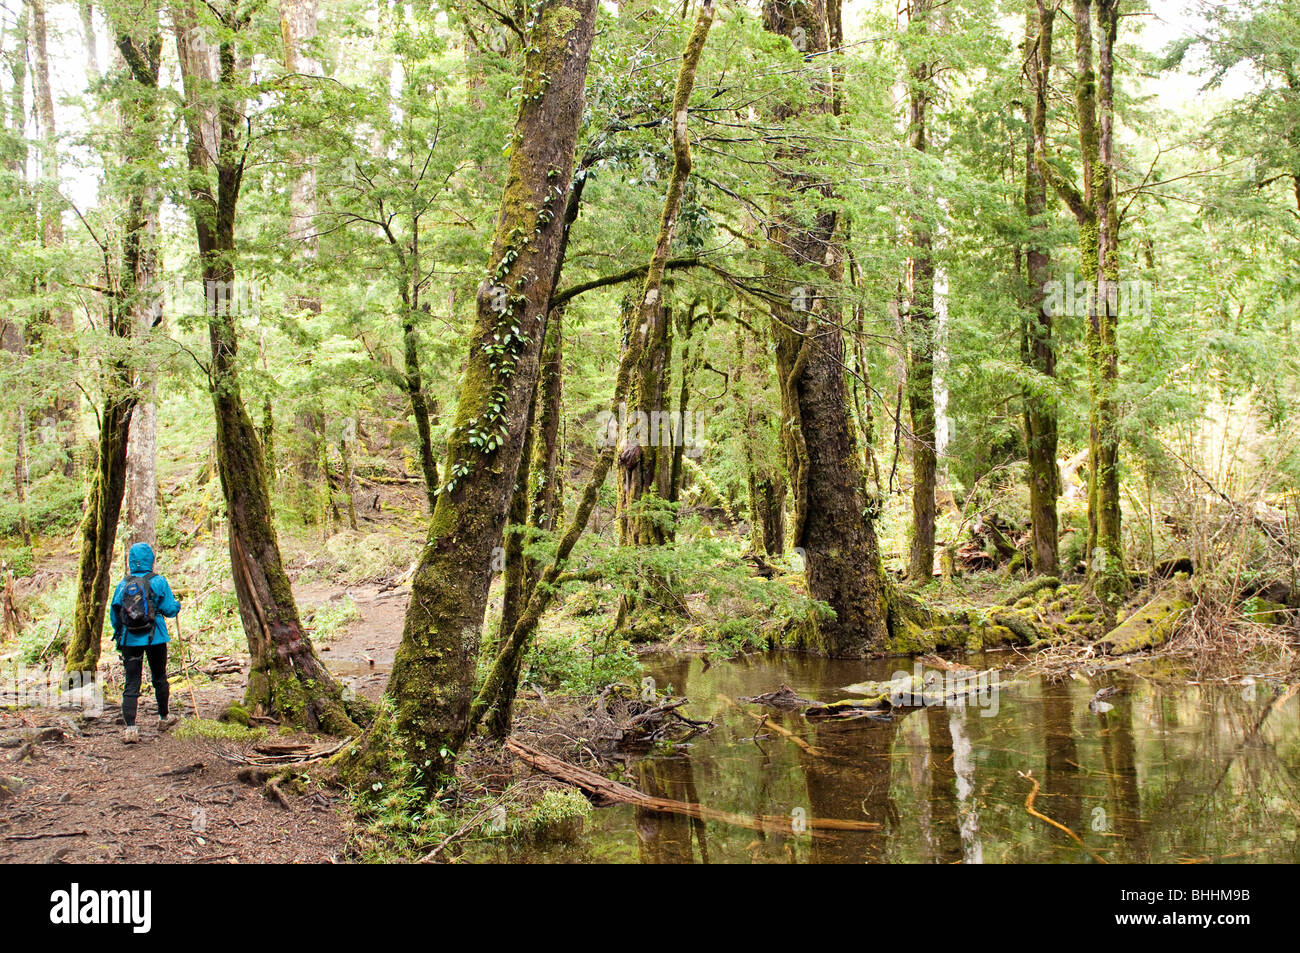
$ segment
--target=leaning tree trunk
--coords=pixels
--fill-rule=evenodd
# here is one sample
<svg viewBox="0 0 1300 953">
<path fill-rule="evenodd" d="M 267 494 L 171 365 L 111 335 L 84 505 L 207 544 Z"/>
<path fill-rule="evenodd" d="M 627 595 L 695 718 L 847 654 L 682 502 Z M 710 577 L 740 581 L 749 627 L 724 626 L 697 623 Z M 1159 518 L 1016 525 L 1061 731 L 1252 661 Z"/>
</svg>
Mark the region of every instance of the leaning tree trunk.
<svg viewBox="0 0 1300 953">
<path fill-rule="evenodd" d="M 245 699 L 248 708 L 302 727 L 340 733 L 356 729 L 343 707 L 340 688 L 320 661 L 300 619 L 271 518 L 271 503 L 262 447 L 242 399 L 237 361 L 238 300 L 235 291 L 235 221 L 242 170 L 242 118 L 237 101 L 238 69 L 232 40 L 222 39 L 215 84 L 223 93 L 217 103 L 215 170 L 198 119 L 208 105 L 210 69 L 206 51 L 195 47 L 189 19 L 177 22 L 177 47 L 188 108 L 186 119 L 190 193 L 203 278 L 212 360 L 208 373 L 216 421 L 217 463 L 228 517 L 228 539 L 234 585 L 252 662 Z M 232 36 L 247 26 L 244 16 L 232 13 L 220 26 Z"/>
<path fill-rule="evenodd" d="M 532 421 L 521 460 L 518 480 L 509 516 L 509 524 L 533 532 L 551 532 L 557 528 L 562 492 L 560 465 L 560 438 L 562 386 L 563 320 L 566 305 L 561 304 L 550 309 L 540 363 L 538 383 L 530 414 Z M 543 571 L 540 563 L 524 555 L 524 538 L 514 533 L 507 543 L 502 615 L 496 641 L 496 654 L 507 656 L 506 673 L 485 724 L 491 736 L 499 739 L 507 737 L 511 730 L 513 707 L 526 653 L 523 649 L 509 650 L 510 639 Z M 558 287 L 573 225 L 579 213 L 587 174 L 581 169 L 575 173 L 566 202 L 564 225 L 552 286 Z M 511 559 L 518 563 L 518 571 L 511 570 Z"/>
<path fill-rule="evenodd" d="M 794 493 L 793 545 L 803 553 L 809 594 L 831 605 L 834 619 L 809 619 L 804 641 L 809 649 L 835 656 L 861 656 L 883 649 L 888 641 L 889 593 L 873 524 L 866 514 L 860 461 L 848 408 L 844 378 L 844 343 L 840 319 L 828 305 L 832 298 L 787 278 L 779 283 L 785 292 L 771 310 L 785 425 L 784 439 Z M 812 215 L 784 201 L 777 207 L 769 234 L 772 243 L 797 271 L 820 273 L 827 281 L 837 280 L 836 213 L 821 211 Z M 769 31 L 801 41 L 800 50 L 811 58 L 828 50 L 825 0 L 768 0 L 762 13 Z M 781 174 L 782 190 L 791 195 L 819 191 L 829 199 L 830 187 L 813 183 L 796 168 Z M 826 111 L 831 108 L 832 93 L 822 82 L 805 110 Z M 796 166 L 811 159 L 794 148 L 780 156 L 783 165 Z M 794 119 L 798 111 L 782 105 L 777 119 Z"/>
<path fill-rule="evenodd" d="M 1056 359 L 1051 308 L 1046 306 L 1047 283 L 1051 278 L 1051 260 L 1047 218 L 1047 183 L 1034 157 L 1046 149 L 1046 128 L 1052 20 L 1035 16 L 1035 0 L 1029 0 L 1026 17 L 1026 49 L 1033 101 L 1025 107 L 1028 132 L 1026 150 L 1025 211 L 1029 226 L 1029 242 L 1026 251 L 1027 284 L 1029 313 L 1022 332 L 1023 361 L 1045 381 L 1054 379 Z M 1028 478 L 1033 546 L 1033 568 L 1036 574 L 1054 576 L 1059 570 L 1057 499 L 1059 494 L 1058 427 L 1055 399 L 1040 382 L 1026 389 L 1024 414 L 1028 461 Z"/>
<path fill-rule="evenodd" d="M 525 67 L 522 98 L 515 125 L 510 162 L 491 253 L 489 274 L 479 289 L 476 318 L 453 430 L 448 440 L 445 477 L 415 576 L 403 633 L 387 691 L 395 710 L 395 728 L 409 761 L 429 777 L 438 777 L 465 740 L 494 549 L 499 546 L 519 467 L 529 409 L 534 394 L 556 264 L 564 228 L 562 201 L 569 189 L 597 7 L 595 0 L 544 0 L 537 11 Z"/>
</svg>

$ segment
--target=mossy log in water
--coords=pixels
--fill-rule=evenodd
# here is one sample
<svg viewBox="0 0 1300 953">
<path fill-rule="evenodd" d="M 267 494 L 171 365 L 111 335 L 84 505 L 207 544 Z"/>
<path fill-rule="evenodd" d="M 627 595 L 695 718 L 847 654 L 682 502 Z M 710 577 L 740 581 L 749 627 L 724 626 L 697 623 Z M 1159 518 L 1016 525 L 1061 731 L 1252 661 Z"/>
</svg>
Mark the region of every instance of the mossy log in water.
<svg viewBox="0 0 1300 953">
<path fill-rule="evenodd" d="M 1169 639 L 1180 613 L 1191 606 L 1184 588 L 1169 589 L 1135 611 L 1111 632 L 1105 632 L 1102 613 L 1085 599 L 1080 586 L 1061 586 L 1056 578 L 1042 578 L 1022 587 L 998 605 L 950 608 L 927 605 L 898 590 L 892 590 L 888 608 L 889 639 L 881 656 L 919 655 L 942 649 L 978 650 L 1014 644 L 1037 648 L 1052 644 L 1080 643 L 1095 640 L 1110 654 L 1122 654 L 1159 646 Z M 791 644 L 800 647 L 798 632 L 793 633 Z"/>
</svg>

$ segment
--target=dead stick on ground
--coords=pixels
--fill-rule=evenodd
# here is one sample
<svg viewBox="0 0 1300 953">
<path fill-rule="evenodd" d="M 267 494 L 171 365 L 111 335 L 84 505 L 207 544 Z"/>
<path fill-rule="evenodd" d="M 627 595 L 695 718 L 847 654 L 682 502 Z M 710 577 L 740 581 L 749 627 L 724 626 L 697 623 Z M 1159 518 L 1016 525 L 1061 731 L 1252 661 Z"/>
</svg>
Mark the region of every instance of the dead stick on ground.
<svg viewBox="0 0 1300 953">
<path fill-rule="evenodd" d="M 1103 864 L 1108 863 L 1104 858 L 1087 847 L 1079 836 L 1068 827 L 1037 811 L 1033 805 L 1039 789 L 1039 782 L 1032 775 L 1032 771 L 1028 772 L 1017 772 L 1021 777 L 1030 781 L 1033 786 L 1026 799 L 1025 808 L 1029 814 L 1064 832 L 1083 848 L 1089 852 L 1094 859 Z"/>
<path fill-rule="evenodd" d="M 76 837 L 81 836 L 88 836 L 88 831 L 82 830 L 83 831 L 63 832 L 56 832 L 32 834 L 19 834 L 6 836 L 5 839 L 11 841 L 34 840 L 50 838 Z"/>
</svg>

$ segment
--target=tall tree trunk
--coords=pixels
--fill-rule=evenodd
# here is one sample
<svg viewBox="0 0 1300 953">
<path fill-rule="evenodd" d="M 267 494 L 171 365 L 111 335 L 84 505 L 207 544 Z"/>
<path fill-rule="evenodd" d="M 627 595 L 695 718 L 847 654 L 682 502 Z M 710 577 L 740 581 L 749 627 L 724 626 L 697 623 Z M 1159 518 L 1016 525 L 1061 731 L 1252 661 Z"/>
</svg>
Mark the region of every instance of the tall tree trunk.
<svg viewBox="0 0 1300 953">
<path fill-rule="evenodd" d="M 907 265 L 907 302 L 905 321 L 907 336 L 907 396 L 911 427 L 911 447 L 913 466 L 912 529 L 909 547 L 909 578 L 921 584 L 929 581 L 933 574 L 936 509 L 936 462 L 934 386 L 934 293 L 935 273 L 930 230 L 919 210 L 913 214 L 910 238 L 912 252 Z M 928 149 L 927 115 L 934 72 L 933 64 L 922 61 L 910 69 L 908 146 L 922 154 Z M 930 30 L 931 0 L 912 0 L 908 32 L 916 33 L 922 42 Z M 914 188 L 914 202 L 929 202 L 929 198 L 923 189 Z"/>
<path fill-rule="evenodd" d="M 557 528 L 562 492 L 559 443 L 561 418 L 563 324 L 564 304 L 550 309 L 540 362 L 538 383 L 530 414 L 532 421 L 521 459 L 519 476 L 508 517 L 508 526 L 549 533 Z M 497 656 L 506 655 L 506 673 L 485 724 L 494 739 L 509 736 L 513 715 L 513 707 L 526 654 L 524 648 L 509 650 L 511 636 L 531 599 L 542 570 L 541 564 L 524 556 L 524 538 L 516 532 L 507 541 L 502 616 L 495 644 Z M 552 288 L 558 287 L 572 226 L 577 217 L 586 178 L 583 170 L 576 171 L 566 203 L 565 223 Z M 512 570 L 512 560 L 518 565 L 518 571 Z"/>
<path fill-rule="evenodd" d="M 232 12 L 223 19 L 217 74 L 211 74 L 211 60 L 192 40 L 193 9 L 177 20 L 177 49 L 185 92 L 190 195 L 204 282 L 212 360 L 208 375 L 215 413 L 218 468 L 227 511 L 229 544 L 234 585 L 250 650 L 251 668 L 245 700 L 250 709 L 305 727 L 339 733 L 356 729 L 343 708 L 340 688 L 320 661 L 300 620 L 271 517 L 271 505 L 261 444 L 242 400 L 237 361 L 238 300 L 235 291 L 235 221 L 243 168 L 242 118 L 239 97 L 240 81 L 233 38 L 248 25 L 247 14 Z M 216 101 L 215 157 L 206 150 L 201 124 L 211 102 L 211 83 L 221 92 Z"/>
<path fill-rule="evenodd" d="M 1130 584 L 1123 563 L 1118 467 L 1119 433 L 1115 389 L 1118 373 L 1117 317 L 1113 292 L 1118 278 L 1118 213 L 1115 200 L 1113 140 L 1113 51 L 1118 25 L 1118 0 L 1074 0 L 1075 42 L 1075 98 L 1081 157 L 1082 189 L 1076 187 L 1048 162 L 1044 151 L 1036 146 L 1036 165 L 1075 214 L 1078 225 L 1081 268 L 1084 283 L 1091 286 L 1085 325 L 1090 404 L 1089 436 L 1088 575 L 1108 619 L 1113 619 Z M 1099 96 L 1097 72 L 1093 63 L 1093 3 L 1098 11 L 1101 71 Z M 1043 1 L 1038 3 L 1040 26 L 1049 25 L 1053 12 Z M 1039 55 L 1044 61 L 1044 73 L 1050 68 L 1050 45 L 1040 44 Z"/>
<path fill-rule="evenodd" d="M 499 546 L 516 479 L 537 377 L 557 258 L 564 230 L 563 209 L 554 206 L 569 190 L 596 14 L 596 0 L 543 0 L 536 12 L 523 78 L 523 93 L 515 125 L 509 168 L 491 253 L 489 275 L 479 288 L 476 319 L 457 409 L 456 424 L 448 440 L 446 481 L 438 499 L 414 581 L 404 629 L 387 690 L 395 708 L 395 727 L 409 761 L 431 778 L 439 776 L 466 738 L 494 547 Z"/>
<path fill-rule="evenodd" d="M 322 506 L 329 507 L 330 492 L 320 463 L 327 450 L 325 438 L 326 421 L 324 409 L 319 399 L 313 394 L 295 416 L 295 457 L 299 479 L 296 491 L 297 505 L 305 524 L 314 525 L 318 519 L 328 521 Z M 287 73 L 309 78 L 322 76 L 321 65 L 309 48 L 317 35 L 317 0 L 280 0 L 280 20 L 284 65 Z M 310 269 L 316 261 L 318 250 L 316 218 L 318 210 L 316 170 L 308 160 L 294 163 L 299 169 L 290 187 L 288 235 L 290 254 L 297 256 Z M 313 283 L 308 281 L 294 291 L 290 298 L 291 306 L 301 313 L 317 316 L 321 311 L 321 301 Z"/>
<path fill-rule="evenodd" d="M 783 554 L 785 547 L 785 519 L 787 488 L 785 471 L 767 450 L 768 436 L 774 429 L 780 430 L 779 423 L 773 420 L 762 400 L 768 378 L 768 367 L 763 362 L 766 358 L 766 350 L 758 346 L 744 326 L 738 324 L 736 329 L 737 377 L 735 389 L 744 406 L 739 409 L 745 425 L 741 436 L 746 470 L 748 505 L 750 520 L 750 547 L 753 552 L 775 557 Z"/>
<path fill-rule="evenodd" d="M 16 47 L 9 57 L 11 79 L 9 100 L 4 118 L 8 126 L 15 147 L 6 161 L 6 169 L 15 180 L 20 196 L 26 192 L 25 176 L 26 168 L 25 128 L 26 116 L 25 97 L 28 51 L 28 16 L 26 6 L 21 6 L 17 12 L 17 20 L 14 31 Z M 27 451 L 28 406 L 20 402 L 15 411 L 15 439 L 14 480 L 15 498 L 20 507 L 25 503 L 29 471 Z M 0 325 L 0 343 L 8 351 L 22 358 L 27 354 L 27 343 L 24 328 L 3 321 Z M 19 534 L 26 546 L 31 544 L 31 534 L 25 510 L 20 510 Z"/>
<path fill-rule="evenodd" d="M 628 404 L 626 442 L 619 455 L 620 482 L 618 502 L 621 540 L 624 545 L 659 545 L 671 539 L 671 530 L 665 525 L 663 512 L 644 512 L 639 508 L 645 497 L 667 502 L 671 492 L 671 468 L 675 429 L 668 422 L 666 391 L 672 348 L 672 316 L 670 310 L 660 298 L 654 305 L 629 313 L 638 324 L 624 333 L 641 333 L 645 340 Z"/>
<path fill-rule="evenodd" d="M 533 487 L 529 515 L 530 524 L 541 531 L 554 532 L 558 527 L 563 491 L 563 472 L 561 464 L 561 430 L 563 401 L 564 305 L 551 310 L 541 364 L 534 423 Z M 536 567 L 532 567 L 530 587 L 535 582 Z"/>
<path fill-rule="evenodd" d="M 1047 183 L 1034 157 L 1046 149 L 1046 119 L 1053 18 L 1036 15 L 1037 0 L 1027 5 L 1025 50 L 1033 101 L 1025 106 L 1027 132 L 1024 201 L 1030 236 L 1026 252 L 1028 313 L 1022 337 L 1023 358 L 1028 366 L 1045 379 L 1054 379 L 1056 359 L 1051 308 L 1046 307 L 1047 282 L 1052 278 L 1047 219 Z M 1059 493 L 1058 426 L 1055 400 L 1039 382 L 1026 389 L 1024 414 L 1028 460 L 1028 478 L 1033 545 L 1033 570 L 1040 575 L 1054 575 L 1059 571 L 1057 501 Z"/>
<path fill-rule="evenodd" d="M 29 11 L 31 78 L 38 132 L 41 142 L 41 184 L 38 192 L 43 245 L 48 250 L 60 249 L 64 243 L 62 220 L 63 200 L 61 196 L 57 136 L 47 45 L 46 0 L 26 0 Z M 65 452 L 64 473 L 70 477 L 75 471 L 76 461 L 75 455 L 78 438 L 76 416 L 78 401 L 68 395 L 74 388 L 60 388 L 52 400 L 53 420 Z M 40 327 L 53 327 L 59 336 L 58 347 L 68 352 L 75 362 L 75 342 L 73 338 L 73 315 L 69 307 L 56 303 L 52 312 L 41 318 Z M 44 282 L 42 294 L 57 297 L 57 286 L 52 282 Z"/>
<path fill-rule="evenodd" d="M 418 452 L 430 514 L 436 508 L 439 480 L 436 460 L 432 442 L 429 406 L 424 390 L 419 358 L 419 349 L 417 333 L 412 314 L 408 307 L 403 327 L 405 373 L 404 380 L 417 430 Z"/>
<path fill-rule="evenodd" d="M 1095 591 L 1112 618 L 1130 587 L 1123 554 L 1119 467 L 1119 413 L 1116 395 L 1119 357 L 1118 344 L 1119 219 L 1115 182 L 1114 125 L 1114 50 L 1119 18 L 1119 0 L 1097 0 L 1099 43 L 1098 137 L 1099 174 L 1096 189 L 1098 288 L 1096 306 L 1089 323 L 1095 345 L 1089 356 L 1097 383 L 1095 430 L 1092 449 L 1096 515 L 1096 538 L 1089 562 Z"/>
<path fill-rule="evenodd" d="M 793 545 L 803 551 L 809 594 L 830 604 L 836 615 L 832 620 L 809 620 L 806 642 L 810 649 L 834 656 L 860 656 L 884 648 L 888 637 L 889 593 L 874 527 L 865 512 L 860 461 L 847 403 L 843 371 L 844 345 L 840 319 L 827 306 L 832 298 L 782 278 L 782 303 L 771 308 L 785 424 L 784 440 L 794 493 Z M 833 212 L 817 212 L 810 226 L 803 210 L 778 203 L 768 237 L 796 269 L 822 271 L 828 280 L 836 280 L 839 267 L 835 241 L 836 217 Z M 769 0 L 762 11 L 767 30 L 794 40 L 811 62 L 829 47 L 825 0 Z M 816 188 L 829 197 L 830 187 L 812 185 L 796 170 L 781 174 L 786 194 L 803 194 Z M 821 82 L 806 110 L 830 111 L 833 94 Z M 793 147 L 780 157 L 783 165 L 808 160 Z M 779 120 L 789 119 L 798 111 L 783 105 L 777 111 Z"/>
<path fill-rule="evenodd" d="M 692 353 L 692 338 L 697 317 L 694 304 L 685 313 L 681 322 L 680 377 L 675 423 L 678 432 L 671 451 L 671 463 L 668 480 L 668 501 L 675 504 L 679 502 L 684 478 L 684 457 L 687 451 L 687 437 L 698 439 L 699 435 L 688 424 L 690 412 L 690 400 L 695 369 L 700 359 L 700 351 Z"/>
<path fill-rule="evenodd" d="M 99 70 L 93 8 L 91 0 L 78 0 L 78 6 L 81 24 L 83 46 L 86 59 L 85 66 L 88 78 L 92 83 L 99 79 Z"/>
<path fill-rule="evenodd" d="M 328 491 L 322 461 L 326 453 L 324 408 L 319 396 L 312 394 L 307 396 L 295 414 L 293 426 L 292 455 L 297 476 L 296 485 L 296 504 L 304 525 L 311 526 L 318 522 L 327 522 Z"/>
</svg>

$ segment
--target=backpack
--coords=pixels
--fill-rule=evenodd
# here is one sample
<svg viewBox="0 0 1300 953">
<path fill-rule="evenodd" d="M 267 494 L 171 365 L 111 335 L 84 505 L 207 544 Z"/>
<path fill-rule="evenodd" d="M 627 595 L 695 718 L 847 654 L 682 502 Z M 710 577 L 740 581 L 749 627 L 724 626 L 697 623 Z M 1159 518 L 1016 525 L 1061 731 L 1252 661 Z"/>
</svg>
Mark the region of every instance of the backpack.
<svg viewBox="0 0 1300 953">
<path fill-rule="evenodd" d="M 125 577 L 120 605 L 120 617 L 126 632 L 136 635 L 153 635 L 157 609 L 151 583 L 155 573 L 149 572 L 139 576 L 133 575 Z"/>
</svg>

